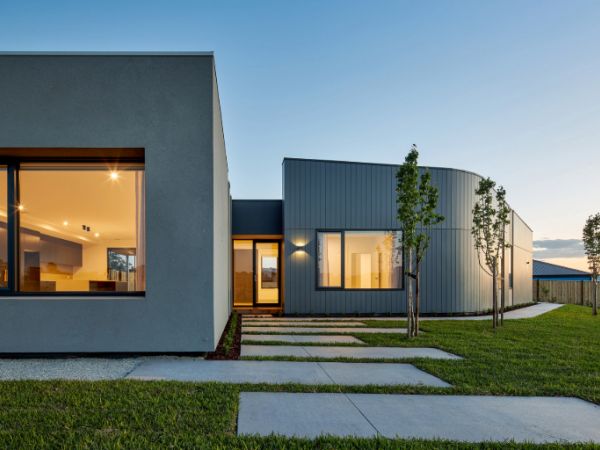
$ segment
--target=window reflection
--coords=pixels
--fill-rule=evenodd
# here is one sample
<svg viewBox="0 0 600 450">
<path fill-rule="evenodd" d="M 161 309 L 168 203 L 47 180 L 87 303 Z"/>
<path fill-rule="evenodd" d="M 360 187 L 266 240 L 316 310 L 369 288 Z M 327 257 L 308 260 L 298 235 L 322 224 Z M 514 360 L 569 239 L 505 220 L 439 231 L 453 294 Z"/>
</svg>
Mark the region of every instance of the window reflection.
<svg viewBox="0 0 600 450">
<path fill-rule="evenodd" d="M 384 289 L 399 288 L 401 284 L 401 245 L 399 233 L 392 231 L 346 231 L 345 236 L 345 287 L 351 289 Z"/>
<path fill-rule="evenodd" d="M 341 259 L 342 238 L 341 232 L 319 232 L 317 237 L 318 267 L 318 285 L 321 287 L 341 287 L 342 274 Z"/>
</svg>

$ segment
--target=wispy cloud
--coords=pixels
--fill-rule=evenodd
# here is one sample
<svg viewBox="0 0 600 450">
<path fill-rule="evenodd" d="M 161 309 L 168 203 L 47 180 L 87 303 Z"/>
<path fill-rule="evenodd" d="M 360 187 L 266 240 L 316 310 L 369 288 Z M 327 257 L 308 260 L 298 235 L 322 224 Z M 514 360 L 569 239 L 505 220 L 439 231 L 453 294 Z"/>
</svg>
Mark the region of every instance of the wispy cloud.
<svg viewBox="0 0 600 450">
<path fill-rule="evenodd" d="M 537 259 L 554 258 L 577 258 L 582 257 L 585 255 L 582 241 L 578 239 L 545 239 L 543 240 L 537 240 L 533 242 L 534 257 Z"/>
</svg>

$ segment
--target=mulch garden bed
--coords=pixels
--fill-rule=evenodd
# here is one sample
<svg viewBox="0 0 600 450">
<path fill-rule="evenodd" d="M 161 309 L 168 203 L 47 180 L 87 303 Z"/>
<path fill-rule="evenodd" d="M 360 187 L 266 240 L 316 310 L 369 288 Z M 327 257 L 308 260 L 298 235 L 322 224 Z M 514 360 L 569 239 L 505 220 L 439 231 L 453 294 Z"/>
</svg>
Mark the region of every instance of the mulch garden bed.
<svg viewBox="0 0 600 450">
<path fill-rule="evenodd" d="M 218 345 L 215 351 L 207 353 L 206 359 L 217 360 L 236 360 L 240 358 L 241 342 L 242 316 L 233 311 L 227 323 Z"/>
</svg>

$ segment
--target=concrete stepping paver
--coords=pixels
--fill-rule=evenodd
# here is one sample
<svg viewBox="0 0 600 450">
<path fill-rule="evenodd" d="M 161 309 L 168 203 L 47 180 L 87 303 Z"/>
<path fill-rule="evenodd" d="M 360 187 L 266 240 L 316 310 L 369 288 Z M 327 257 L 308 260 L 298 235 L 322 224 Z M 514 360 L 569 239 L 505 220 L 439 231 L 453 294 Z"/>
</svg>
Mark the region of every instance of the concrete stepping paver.
<svg viewBox="0 0 600 450">
<path fill-rule="evenodd" d="M 364 346 L 360 347 L 310 346 L 287 346 L 265 345 L 242 345 L 241 350 L 241 356 L 249 357 L 254 356 L 279 356 L 332 358 L 341 357 L 361 359 L 377 359 L 386 358 L 390 359 L 413 358 L 454 359 L 463 359 L 460 357 L 436 348 L 416 348 L 394 347 L 368 347 Z"/>
<path fill-rule="evenodd" d="M 151 380 L 168 380 L 206 382 L 211 381 L 229 383 L 264 383 L 271 384 L 294 383 L 313 385 L 417 385 L 449 387 L 448 383 L 409 364 L 392 363 L 387 364 L 315 362 L 265 361 L 224 361 L 204 360 L 196 358 L 173 358 L 157 358 L 146 361 L 136 367 L 127 377 L 128 379 Z"/>
<path fill-rule="evenodd" d="M 353 405 L 347 397 L 343 395 L 323 393 L 318 396 L 294 396 L 289 408 L 277 407 L 277 417 L 272 421 L 272 411 L 265 412 L 264 408 L 270 408 L 274 399 L 269 396 L 257 396 L 252 393 L 242 392 L 240 397 L 237 435 L 258 434 L 264 436 L 274 433 L 286 436 L 300 436 L 313 438 L 323 434 L 331 433 L 332 429 L 344 436 L 371 437 L 376 436 L 376 431 Z M 315 411 L 319 408 L 318 414 L 310 414 L 311 411 Z M 286 401 L 286 397 L 280 397 L 279 400 Z"/>
<path fill-rule="evenodd" d="M 560 397 L 509 397 L 445 395 L 351 394 L 291 393 L 255 393 L 243 392 L 240 396 L 240 406 L 238 420 L 238 434 L 280 435 L 313 438 L 323 434 L 338 436 L 375 436 L 429 439 L 437 438 L 471 442 L 514 440 L 518 442 L 600 442 L 600 406 L 576 398 Z M 358 419 L 357 411 L 363 420 Z"/>
<path fill-rule="evenodd" d="M 437 387 L 452 387 L 448 383 L 409 364 L 397 363 L 382 364 L 370 363 L 352 363 L 322 362 L 318 363 L 335 382 L 335 384 L 344 385 L 357 385 L 361 384 L 370 385 L 415 385 Z"/>
<path fill-rule="evenodd" d="M 361 322 L 355 321 L 347 322 L 341 321 L 328 321 L 324 322 L 304 321 L 279 321 L 275 322 L 271 321 L 244 321 L 243 325 L 247 327 L 276 326 L 295 327 L 299 326 L 310 327 L 321 327 L 325 328 L 330 327 L 351 327 L 364 326 L 365 324 Z"/>
<path fill-rule="evenodd" d="M 274 356 L 297 357 L 310 357 L 311 355 L 306 351 L 304 346 L 291 346 L 269 345 L 249 345 L 243 344 L 241 347 L 240 357 L 269 357 Z"/>
<path fill-rule="evenodd" d="M 286 334 L 301 333 L 322 333 L 326 332 L 331 333 L 362 333 L 377 334 L 381 333 L 402 334 L 406 334 L 406 328 L 390 328 L 346 327 L 333 327 L 329 328 L 317 327 L 283 327 L 275 326 L 255 327 L 244 325 L 242 325 L 242 333 L 250 333 L 254 332 L 259 333 L 282 333 Z"/>
<path fill-rule="evenodd" d="M 241 341 L 249 341 L 278 342 L 301 343 L 337 343 L 360 344 L 364 344 L 364 342 L 352 336 L 346 335 L 305 335 L 265 334 L 242 334 Z"/>
</svg>

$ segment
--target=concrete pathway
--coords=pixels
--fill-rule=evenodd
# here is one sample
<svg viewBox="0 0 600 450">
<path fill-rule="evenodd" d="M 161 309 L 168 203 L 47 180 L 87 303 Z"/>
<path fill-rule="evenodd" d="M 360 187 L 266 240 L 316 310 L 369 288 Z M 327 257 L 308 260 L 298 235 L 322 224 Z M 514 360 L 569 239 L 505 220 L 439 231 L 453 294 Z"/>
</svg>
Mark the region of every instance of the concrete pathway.
<svg viewBox="0 0 600 450">
<path fill-rule="evenodd" d="M 303 333 L 347 333 L 362 333 L 377 334 L 381 333 L 402 334 L 406 334 L 406 328 L 390 328 L 346 327 L 333 327 L 329 328 L 317 327 L 290 327 L 270 326 L 258 327 L 242 324 L 242 333 L 280 333 L 284 334 Z"/>
<path fill-rule="evenodd" d="M 288 346 L 266 345 L 241 345 L 241 357 L 279 356 L 333 358 L 340 357 L 360 359 L 395 359 L 418 358 L 446 359 L 463 359 L 460 357 L 435 348 L 414 348 L 392 347 L 368 347 L 364 346 L 358 347 L 313 346 Z"/>
<path fill-rule="evenodd" d="M 269 384 L 298 383 L 308 385 L 410 385 L 416 385 L 440 387 L 449 387 L 449 384 L 409 364 L 391 363 L 387 364 L 316 362 L 262 361 L 210 361 L 193 358 L 172 358 L 152 358 L 137 366 L 127 377 L 128 379 L 149 380 L 168 380 L 201 382 L 248 383 L 265 383 Z"/>
<path fill-rule="evenodd" d="M 266 322 L 270 323 L 275 322 L 310 322 L 311 324 L 315 324 L 340 321 L 341 322 L 359 322 L 367 320 L 394 321 L 405 319 L 401 317 L 381 317 L 377 316 L 371 317 L 359 317 L 337 316 L 330 317 L 310 316 L 297 317 L 295 316 L 291 317 L 287 316 L 275 317 L 273 316 L 261 317 L 242 315 L 244 323 L 257 322 Z"/>
<path fill-rule="evenodd" d="M 514 440 L 518 442 L 591 442 L 600 443 L 600 406 L 579 399 L 563 397 L 511 397 L 432 395 L 284 393 L 263 393 L 245 392 L 240 394 L 240 403 L 238 419 L 238 435 L 255 434 L 266 436 L 272 433 L 281 435 L 313 438 L 322 435 L 371 437 L 375 436 L 430 439 L 438 438 L 472 442 Z"/>
<path fill-rule="evenodd" d="M 564 306 L 562 304 L 548 303 L 539 303 L 535 305 L 505 312 L 504 317 L 507 320 L 521 319 L 534 318 Z M 452 317 L 421 317 L 420 320 L 491 320 L 492 316 L 490 315 L 484 315 L 482 316 Z"/>
<path fill-rule="evenodd" d="M 277 325 L 275 326 L 295 327 L 299 326 L 316 327 L 348 327 L 365 326 L 365 324 L 359 321 L 312 321 L 308 320 L 302 321 L 248 321 L 244 320 L 243 323 L 246 326 L 258 327 L 261 326 L 270 326 Z"/>
<path fill-rule="evenodd" d="M 256 321 L 267 322 L 271 325 L 275 325 L 282 321 L 290 322 L 295 321 L 300 321 L 304 322 L 311 321 L 331 321 L 358 322 L 367 320 L 386 321 L 392 321 L 405 320 L 405 317 L 400 316 L 392 317 L 317 317 L 313 316 L 305 317 L 247 317 L 245 315 L 243 320 L 246 325 Z M 540 302 L 534 305 L 513 310 L 505 313 L 505 319 L 520 319 L 537 317 L 545 313 L 559 308 L 563 306 L 562 304 Z M 419 320 L 490 320 L 492 315 L 482 315 L 480 316 L 469 316 L 435 317 L 421 316 Z"/>
<path fill-rule="evenodd" d="M 336 343 L 359 344 L 364 344 L 364 342 L 352 336 L 348 335 L 290 335 L 278 334 L 274 335 L 270 334 L 242 334 L 242 342 L 252 341 L 261 342 L 277 342 L 300 343 Z"/>
</svg>

